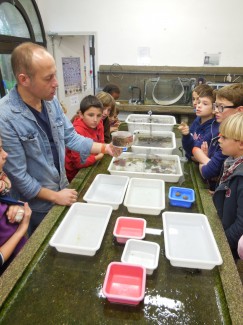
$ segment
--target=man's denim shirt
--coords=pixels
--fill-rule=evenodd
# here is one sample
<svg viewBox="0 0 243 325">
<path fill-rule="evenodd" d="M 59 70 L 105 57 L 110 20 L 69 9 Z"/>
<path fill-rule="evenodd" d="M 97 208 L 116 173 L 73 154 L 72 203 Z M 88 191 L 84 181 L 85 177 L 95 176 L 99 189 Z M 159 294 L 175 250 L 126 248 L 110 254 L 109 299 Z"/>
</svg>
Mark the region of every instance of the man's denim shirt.
<svg viewBox="0 0 243 325">
<path fill-rule="evenodd" d="M 8 154 L 7 161 L 3 169 L 9 177 L 12 183 L 12 190 L 11 194 L 16 198 L 24 201 L 28 201 L 32 210 L 38 212 L 48 212 L 53 204 L 48 201 L 40 200 L 35 198 L 42 187 L 47 188 L 54 191 L 58 191 L 66 187 L 68 183 L 66 176 L 64 164 L 65 156 L 65 146 L 80 153 L 82 163 L 89 155 L 93 142 L 90 138 L 85 138 L 77 134 L 71 123 L 64 114 L 56 97 L 51 101 L 44 101 L 48 113 L 54 141 L 58 150 L 60 170 L 60 176 L 54 164 L 51 148 L 47 136 L 38 124 L 34 116 L 27 106 L 24 104 L 15 87 L 4 97 L 0 101 L 0 132 L 4 149 Z"/>
</svg>

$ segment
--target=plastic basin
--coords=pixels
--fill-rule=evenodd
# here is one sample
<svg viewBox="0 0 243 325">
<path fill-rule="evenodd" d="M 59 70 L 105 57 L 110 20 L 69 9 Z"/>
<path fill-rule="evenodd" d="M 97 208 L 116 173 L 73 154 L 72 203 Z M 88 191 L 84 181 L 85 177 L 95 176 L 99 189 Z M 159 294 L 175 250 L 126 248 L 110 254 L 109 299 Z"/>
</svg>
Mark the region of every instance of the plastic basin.
<svg viewBox="0 0 243 325">
<path fill-rule="evenodd" d="M 149 241 L 145 241 L 133 239 L 129 239 L 126 243 L 121 259 L 122 262 L 127 263 L 144 266 L 146 269 L 146 273 L 149 275 L 153 274 L 153 272 L 158 266 L 160 247 L 157 243 Z"/>
<path fill-rule="evenodd" d="M 131 238 L 138 239 L 142 239 L 145 237 L 146 225 L 146 220 L 142 218 L 122 217 L 118 217 L 114 228 L 113 234 L 116 238 L 118 243 L 126 243 L 127 240 Z"/>
<path fill-rule="evenodd" d="M 175 187 L 170 187 L 168 196 L 169 198 L 170 205 L 175 206 L 181 207 L 190 208 L 192 204 L 195 200 L 195 194 L 194 190 L 189 188 Z"/>
<path fill-rule="evenodd" d="M 136 305 L 144 299 L 145 292 L 146 274 L 146 269 L 142 266 L 138 266 L 130 264 L 118 262 L 112 262 L 108 266 L 103 286 L 103 292 L 104 294 L 110 302 L 123 304 Z"/>
</svg>

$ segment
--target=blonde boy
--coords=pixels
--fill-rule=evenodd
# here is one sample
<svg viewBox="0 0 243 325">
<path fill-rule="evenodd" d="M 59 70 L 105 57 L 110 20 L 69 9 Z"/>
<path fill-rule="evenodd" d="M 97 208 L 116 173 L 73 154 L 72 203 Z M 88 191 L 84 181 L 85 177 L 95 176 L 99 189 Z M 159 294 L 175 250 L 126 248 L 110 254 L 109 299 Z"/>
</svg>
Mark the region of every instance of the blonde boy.
<svg viewBox="0 0 243 325">
<path fill-rule="evenodd" d="M 240 258 L 237 252 L 238 241 L 243 233 L 243 126 L 243 113 L 236 113 L 227 117 L 220 125 L 220 131 L 219 144 L 223 154 L 229 156 L 224 162 L 223 171 L 218 187 L 217 187 L 213 196 L 213 201 L 224 228 L 234 259 Z"/>
</svg>

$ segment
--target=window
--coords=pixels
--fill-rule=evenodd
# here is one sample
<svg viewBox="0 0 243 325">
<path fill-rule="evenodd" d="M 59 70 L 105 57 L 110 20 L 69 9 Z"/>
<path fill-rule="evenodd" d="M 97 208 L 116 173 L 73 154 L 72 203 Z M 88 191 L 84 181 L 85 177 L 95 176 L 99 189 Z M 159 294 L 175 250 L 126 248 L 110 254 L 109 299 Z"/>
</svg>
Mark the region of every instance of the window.
<svg viewBox="0 0 243 325">
<path fill-rule="evenodd" d="M 15 84 L 15 80 L 12 71 L 10 61 L 11 53 L 16 46 L 24 42 L 29 41 L 45 46 L 46 44 L 45 32 L 38 8 L 36 4 L 35 0 L 0 0 L 0 94 L 2 98 Z"/>
</svg>

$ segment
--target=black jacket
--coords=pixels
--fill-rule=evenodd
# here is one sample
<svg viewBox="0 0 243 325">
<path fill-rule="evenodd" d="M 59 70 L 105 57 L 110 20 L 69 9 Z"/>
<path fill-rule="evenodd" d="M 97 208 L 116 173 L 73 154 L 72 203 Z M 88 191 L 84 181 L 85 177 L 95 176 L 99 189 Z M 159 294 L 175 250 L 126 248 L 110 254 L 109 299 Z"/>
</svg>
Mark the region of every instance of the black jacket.
<svg viewBox="0 0 243 325">
<path fill-rule="evenodd" d="M 222 183 L 217 187 L 213 197 L 213 201 L 216 208 L 218 214 L 220 218 L 234 258 L 239 258 L 237 251 L 238 242 L 240 238 L 243 233 L 243 164 L 240 164 L 226 182 Z"/>
</svg>

